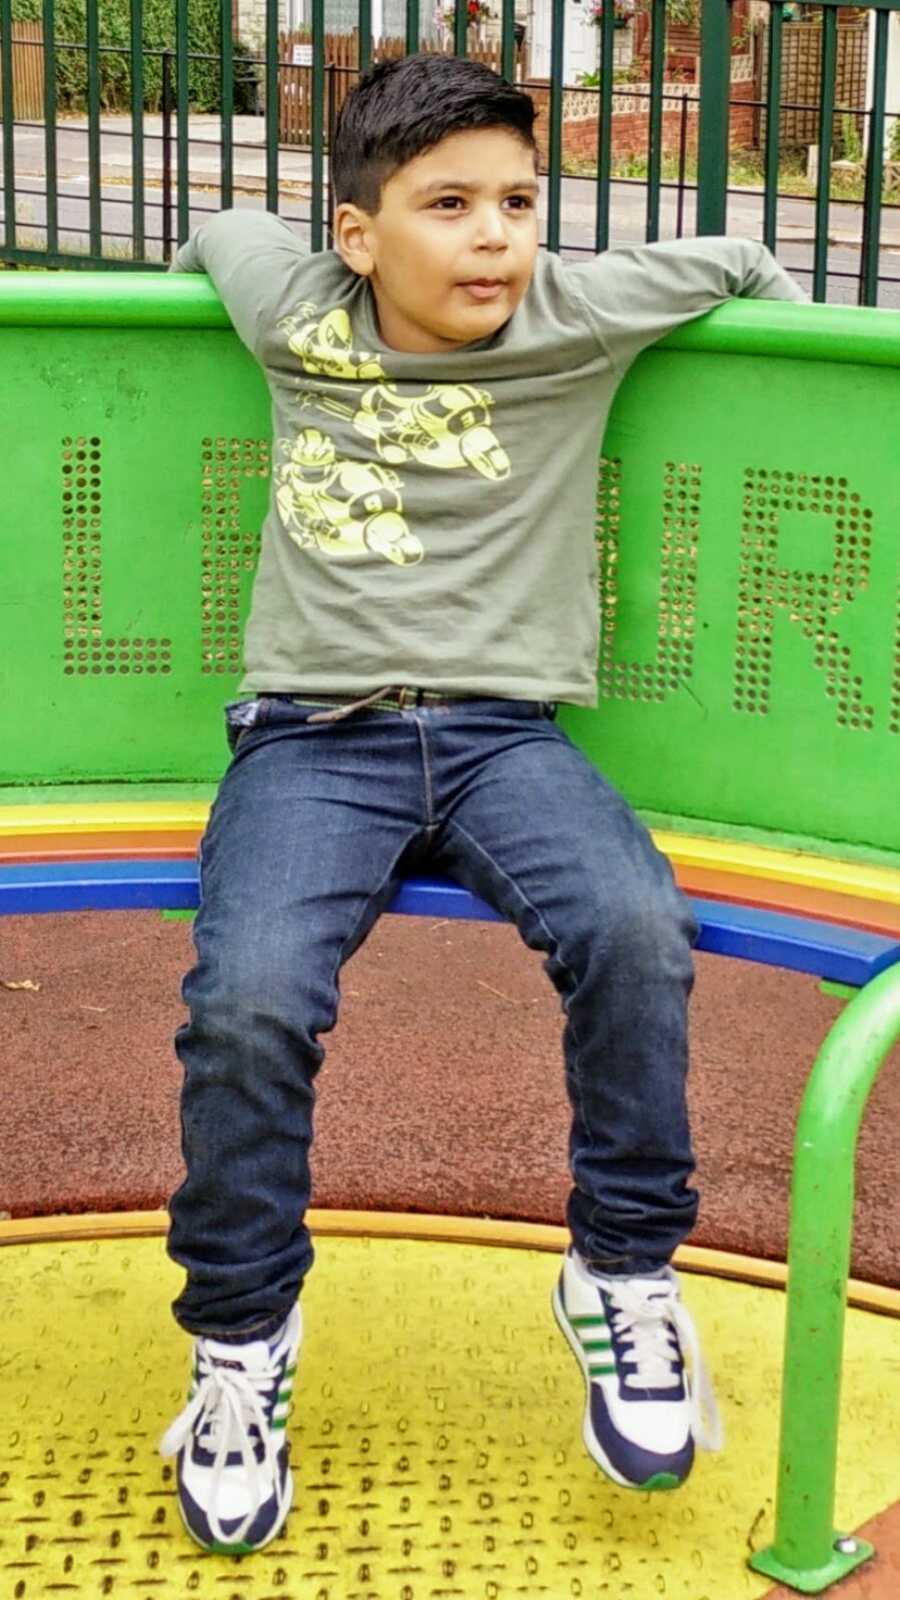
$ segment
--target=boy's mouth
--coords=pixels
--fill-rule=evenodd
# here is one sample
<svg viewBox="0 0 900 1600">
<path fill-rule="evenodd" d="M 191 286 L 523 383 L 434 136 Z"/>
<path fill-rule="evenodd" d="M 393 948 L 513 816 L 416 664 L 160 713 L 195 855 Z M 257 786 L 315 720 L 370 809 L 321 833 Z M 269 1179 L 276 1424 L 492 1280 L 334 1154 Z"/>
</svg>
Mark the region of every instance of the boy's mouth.
<svg viewBox="0 0 900 1600">
<path fill-rule="evenodd" d="M 497 297 L 505 287 L 505 280 L 484 278 L 482 279 L 464 281 L 459 285 L 476 299 L 481 300 L 489 300 Z"/>
</svg>

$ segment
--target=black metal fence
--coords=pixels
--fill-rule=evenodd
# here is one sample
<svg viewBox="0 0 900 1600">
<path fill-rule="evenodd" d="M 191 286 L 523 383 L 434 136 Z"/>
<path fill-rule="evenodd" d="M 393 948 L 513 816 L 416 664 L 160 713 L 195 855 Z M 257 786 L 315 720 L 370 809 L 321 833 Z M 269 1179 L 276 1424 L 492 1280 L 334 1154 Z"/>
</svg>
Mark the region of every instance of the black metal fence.
<svg viewBox="0 0 900 1600">
<path fill-rule="evenodd" d="M 312 33 L 300 52 L 285 56 L 276 0 L 267 0 L 265 46 L 254 56 L 235 41 L 230 0 L 222 0 L 219 54 L 191 50 L 187 0 L 174 0 L 172 47 L 145 49 L 141 0 L 131 0 L 131 37 L 128 46 L 107 44 L 100 37 L 97 0 L 86 0 L 84 39 L 57 39 L 52 0 L 42 0 L 42 27 L 16 28 L 12 0 L 0 0 L 0 106 L 2 110 L 2 261 L 9 265 L 161 269 L 203 214 L 236 204 L 265 206 L 293 221 L 315 251 L 329 244 L 330 198 L 327 164 L 329 124 L 348 84 L 387 44 L 372 39 L 370 0 L 360 0 L 355 67 L 337 62 L 324 27 L 324 0 L 313 0 Z M 815 192 L 804 197 L 786 185 L 780 130 L 785 112 L 810 105 L 781 98 L 785 4 L 772 0 L 767 31 L 764 96 L 734 84 L 733 6 L 726 0 L 700 0 L 699 84 L 671 82 L 667 0 L 643 0 L 644 62 L 625 73 L 615 67 L 616 14 L 612 2 L 604 8 L 598 34 L 598 71 L 586 86 L 564 83 L 564 0 L 546 0 L 550 28 L 549 75 L 523 76 L 522 28 L 514 19 L 514 0 L 501 0 L 503 25 L 491 59 L 533 95 L 541 110 L 544 244 L 567 254 L 601 250 L 614 242 L 736 230 L 764 239 L 815 297 L 900 305 L 900 107 L 885 104 L 891 13 L 900 11 L 900 0 L 873 8 L 871 94 L 867 105 L 841 103 L 836 96 L 838 7 L 832 0 L 804 10 L 822 20 Z M 58 63 L 73 52 L 84 62 L 84 104 L 78 114 L 59 110 Z M 114 113 L 102 107 L 103 63 L 114 55 L 127 62 L 128 101 Z M 200 62 L 214 66 L 218 103 L 204 111 L 190 104 L 189 72 Z M 285 129 L 284 104 L 292 85 L 307 97 L 309 137 L 298 145 Z M 452 46 L 460 54 L 479 50 L 479 39 L 467 26 L 465 0 L 457 0 Z M 847 128 L 857 130 L 856 160 L 836 174 L 831 156 Z M 401 50 L 421 48 L 418 0 L 409 0 Z M 145 76 L 157 62 L 163 84 L 158 111 L 146 112 Z M 25 72 L 22 62 L 39 58 L 40 71 Z M 621 160 L 626 123 L 629 161 Z"/>
</svg>

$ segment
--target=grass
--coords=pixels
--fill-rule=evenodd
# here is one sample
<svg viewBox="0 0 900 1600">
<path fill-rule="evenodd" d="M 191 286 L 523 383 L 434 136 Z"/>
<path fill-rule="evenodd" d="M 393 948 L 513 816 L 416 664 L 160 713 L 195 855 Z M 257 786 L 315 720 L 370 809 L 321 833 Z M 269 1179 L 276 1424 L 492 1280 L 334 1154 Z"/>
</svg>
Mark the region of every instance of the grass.
<svg viewBox="0 0 900 1600">
<path fill-rule="evenodd" d="M 780 193 L 804 197 L 816 197 L 816 183 L 807 177 L 805 151 L 783 152 L 778 175 L 778 189 Z M 729 187 L 753 190 L 763 190 L 765 173 L 763 153 L 752 151 L 732 151 L 730 161 L 728 179 Z M 832 172 L 830 191 L 833 200 L 863 202 L 865 177 L 839 170 Z M 646 181 L 648 173 L 648 160 L 644 156 L 621 159 L 612 163 L 612 176 L 616 178 L 631 178 Z M 571 158 L 563 161 L 563 171 L 566 175 L 596 177 L 597 161 L 581 158 Z M 679 174 L 678 156 L 664 155 L 661 162 L 662 181 L 677 181 Z M 694 185 L 697 180 L 697 160 L 695 152 L 687 151 L 685 162 L 685 182 Z M 900 187 L 885 184 L 882 193 L 882 203 L 900 204 Z"/>
</svg>

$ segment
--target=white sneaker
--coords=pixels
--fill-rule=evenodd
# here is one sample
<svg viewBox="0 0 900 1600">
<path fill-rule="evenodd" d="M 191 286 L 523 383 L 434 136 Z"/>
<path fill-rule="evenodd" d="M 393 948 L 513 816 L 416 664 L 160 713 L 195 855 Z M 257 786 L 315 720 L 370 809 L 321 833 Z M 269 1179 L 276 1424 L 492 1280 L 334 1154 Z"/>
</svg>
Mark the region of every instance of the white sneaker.
<svg viewBox="0 0 900 1600">
<path fill-rule="evenodd" d="M 629 1488 L 664 1489 L 677 1487 L 689 1476 L 696 1447 L 713 1451 L 722 1448 L 723 1435 L 714 1393 L 701 1356 L 698 1337 L 689 1313 L 681 1301 L 676 1274 L 667 1266 L 660 1276 L 622 1278 L 592 1272 L 573 1248 L 567 1252 L 553 1299 L 554 1314 L 584 1374 L 587 1396 L 582 1435 L 589 1455 L 613 1481 Z M 688 1354 L 690 1373 L 686 1370 L 682 1345 Z"/>
<path fill-rule="evenodd" d="M 230 1554 L 248 1553 L 261 1548 L 278 1535 L 290 1508 L 293 1493 L 286 1430 L 303 1323 L 298 1303 L 273 1341 L 257 1340 L 236 1344 L 200 1337 L 195 1340 L 192 1385 L 186 1407 L 169 1427 L 158 1448 L 163 1456 L 177 1455 L 178 1500 L 185 1526 L 198 1543 L 208 1550 Z"/>
</svg>

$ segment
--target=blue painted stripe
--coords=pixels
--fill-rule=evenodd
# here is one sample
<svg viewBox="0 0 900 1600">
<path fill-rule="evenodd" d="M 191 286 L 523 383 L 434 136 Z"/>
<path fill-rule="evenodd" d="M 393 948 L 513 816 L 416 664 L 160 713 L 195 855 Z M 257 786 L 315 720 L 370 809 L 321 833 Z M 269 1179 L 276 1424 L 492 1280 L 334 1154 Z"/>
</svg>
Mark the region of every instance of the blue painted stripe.
<svg viewBox="0 0 900 1600">
<path fill-rule="evenodd" d="M 900 943 L 896 938 L 841 924 L 828 923 L 756 907 L 691 897 L 691 903 L 702 927 L 696 949 L 791 969 L 859 987 L 900 959 Z"/>
<path fill-rule="evenodd" d="M 900 942 L 890 936 L 740 904 L 691 898 L 701 929 L 697 949 L 805 972 L 859 987 L 886 967 L 900 960 Z M 39 863 L 0 866 L 0 915 L 48 913 L 80 910 L 195 909 L 199 903 L 197 861 L 181 860 Z M 416 877 L 404 881 L 388 909 L 393 913 L 455 919 L 498 921 L 505 920 L 484 901 L 451 881 Z"/>
</svg>

